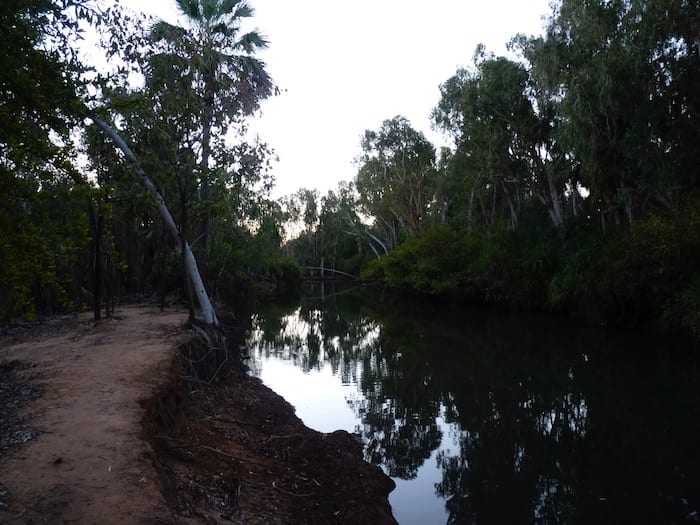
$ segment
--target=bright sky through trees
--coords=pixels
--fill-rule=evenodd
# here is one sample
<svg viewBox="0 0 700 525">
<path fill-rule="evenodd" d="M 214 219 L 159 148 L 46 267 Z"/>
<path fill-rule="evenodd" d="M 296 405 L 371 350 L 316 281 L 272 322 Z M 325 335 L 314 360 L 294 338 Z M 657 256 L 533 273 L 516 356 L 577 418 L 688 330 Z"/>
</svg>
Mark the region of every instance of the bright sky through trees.
<svg viewBox="0 0 700 525">
<path fill-rule="evenodd" d="M 249 0 L 256 11 L 253 23 L 269 40 L 269 49 L 259 56 L 268 63 L 268 71 L 283 93 L 263 104 L 263 113 L 251 127 L 262 139 L 273 147 L 280 159 L 274 168 L 278 195 L 288 194 L 303 186 L 324 191 L 335 187 L 338 181 L 352 179 L 357 172 L 353 161 L 360 153 L 360 137 L 364 130 L 377 128 L 383 120 L 401 114 L 434 142 L 441 140 L 430 128 L 429 113 L 439 100 L 438 86 L 454 74 L 457 66 L 470 64 L 476 45 L 483 42 L 489 52 L 506 54 L 505 45 L 515 33 L 540 34 L 543 23 L 542 18 L 550 13 L 549 0 L 434 0 L 428 3 L 414 0 L 357 0 L 353 2 L 331 2 L 319 0 Z M 122 0 L 124 4 L 136 10 L 143 10 L 173 23 L 179 22 L 174 0 Z"/>
</svg>

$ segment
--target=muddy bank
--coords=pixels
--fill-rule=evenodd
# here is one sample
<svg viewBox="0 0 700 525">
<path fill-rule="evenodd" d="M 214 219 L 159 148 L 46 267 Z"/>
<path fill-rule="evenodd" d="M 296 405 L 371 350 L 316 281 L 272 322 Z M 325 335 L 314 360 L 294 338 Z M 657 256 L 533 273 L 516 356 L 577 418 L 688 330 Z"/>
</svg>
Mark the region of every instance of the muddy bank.
<svg viewBox="0 0 700 525">
<path fill-rule="evenodd" d="M 231 522 L 249 524 L 395 523 L 387 497 L 395 484 L 379 468 L 363 461 L 361 440 L 343 431 L 325 434 L 308 429 L 295 415 L 293 407 L 254 377 L 250 377 L 239 363 L 232 367 L 226 367 L 218 381 L 212 385 L 182 380 L 182 374 L 175 374 L 169 388 L 162 389 L 150 404 L 144 423 L 145 432 L 153 446 L 164 495 L 178 522 L 209 523 Z M 192 350 L 186 345 L 180 350 L 190 355 Z"/>
<path fill-rule="evenodd" d="M 197 356 L 199 335 L 184 327 L 185 312 L 170 311 L 163 314 L 152 308 L 121 308 L 116 318 L 94 325 L 87 316 L 72 316 L 11 337 L 0 337 L 0 402 L 5 406 L 0 434 L 0 522 L 43 523 L 394 523 L 387 497 L 394 483 L 377 468 L 363 461 L 360 441 L 344 432 L 321 434 L 305 427 L 289 404 L 237 366 L 223 368 L 214 384 L 197 382 L 183 364 L 182 355 Z"/>
</svg>

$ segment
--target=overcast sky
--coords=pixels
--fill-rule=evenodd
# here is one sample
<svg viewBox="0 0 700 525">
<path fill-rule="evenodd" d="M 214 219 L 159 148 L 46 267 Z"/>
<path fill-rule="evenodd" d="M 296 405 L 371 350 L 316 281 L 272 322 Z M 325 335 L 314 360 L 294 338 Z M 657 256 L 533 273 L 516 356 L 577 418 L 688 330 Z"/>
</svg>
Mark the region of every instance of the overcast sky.
<svg viewBox="0 0 700 525">
<path fill-rule="evenodd" d="M 269 49 L 260 55 L 282 94 L 264 103 L 261 114 L 251 126 L 277 153 L 280 161 L 273 167 L 277 182 L 276 196 L 291 193 L 300 187 L 317 188 L 323 193 L 335 187 L 340 180 L 352 180 L 357 169 L 353 162 L 360 152 L 360 137 L 365 129 L 378 129 L 382 121 L 400 114 L 408 118 L 414 126 L 435 143 L 440 139 L 430 128 L 429 113 L 439 100 L 439 85 L 455 73 L 457 67 L 470 65 L 476 45 L 483 42 L 489 51 L 505 55 L 505 45 L 515 33 L 540 34 L 544 16 L 550 13 L 549 0 L 357 0 L 351 2 L 334 0 L 249 0 L 256 12 L 253 24 L 269 41 Z M 122 4 L 154 14 L 172 23 L 179 22 L 174 0 L 123 0 Z"/>
</svg>

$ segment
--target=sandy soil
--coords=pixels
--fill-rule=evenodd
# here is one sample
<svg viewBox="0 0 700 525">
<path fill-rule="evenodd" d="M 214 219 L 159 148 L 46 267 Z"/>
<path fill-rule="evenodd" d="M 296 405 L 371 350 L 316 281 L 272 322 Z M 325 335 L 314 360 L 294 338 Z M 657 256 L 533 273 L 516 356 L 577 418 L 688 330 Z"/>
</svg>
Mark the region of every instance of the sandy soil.
<svg viewBox="0 0 700 525">
<path fill-rule="evenodd" d="M 10 409 L 0 413 L 7 420 L 0 429 L 0 523 L 239 523 L 243 524 L 294 523 L 395 523 L 387 499 L 394 484 L 379 468 L 363 461 L 360 439 L 345 432 L 322 434 L 304 426 L 288 403 L 238 366 L 232 366 L 211 385 L 182 380 L 183 370 L 200 341 L 183 326 L 185 311 L 158 312 L 155 308 L 133 307 L 118 309 L 116 318 L 93 325 L 88 316 L 58 318 L 17 336 L 2 336 L 0 345 L 0 398 Z M 240 344 L 229 337 L 234 349 Z"/>
<path fill-rule="evenodd" d="M 8 340 L 4 338 L 0 356 L 8 361 L 16 360 L 33 363 L 43 385 L 43 395 L 25 408 L 25 417 L 42 433 L 0 463 L 0 482 L 7 491 L 7 509 L 0 511 L 0 522 L 35 523 L 133 523 L 156 522 L 169 515 L 151 459 L 152 447 L 142 439 L 141 421 L 145 412 L 141 405 L 167 377 L 172 367 L 177 342 L 183 337 L 182 326 L 186 313 L 174 311 L 159 313 L 156 309 L 124 308 L 117 312 L 117 317 L 94 325 L 87 316 L 79 318 L 64 318 L 65 326 L 57 324 L 24 338 L 28 340 L 7 346 Z"/>
</svg>

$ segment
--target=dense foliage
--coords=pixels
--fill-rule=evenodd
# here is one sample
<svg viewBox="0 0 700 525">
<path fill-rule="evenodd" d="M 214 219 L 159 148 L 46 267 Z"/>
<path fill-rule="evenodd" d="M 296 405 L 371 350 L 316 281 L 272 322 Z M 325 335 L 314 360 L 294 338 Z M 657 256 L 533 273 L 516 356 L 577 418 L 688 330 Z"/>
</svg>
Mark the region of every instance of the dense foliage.
<svg viewBox="0 0 700 525">
<path fill-rule="evenodd" d="M 378 131 L 366 131 L 356 182 L 356 208 L 369 218 L 365 227 L 366 246 L 378 246 L 381 257 L 366 266 L 364 276 L 381 279 L 390 286 L 521 307 L 559 309 L 620 323 L 654 319 L 662 326 L 700 336 L 699 281 L 700 239 L 698 169 L 700 165 L 700 46 L 695 2 L 624 0 L 564 0 L 555 5 L 542 37 L 517 36 L 510 42 L 511 58 L 494 56 L 479 45 L 470 68 L 460 69 L 441 85 L 441 97 L 432 114 L 434 125 L 454 143 L 436 158 L 432 146 L 400 116 L 386 121 Z"/>
<path fill-rule="evenodd" d="M 0 31 L 5 49 L 0 55 L 0 277 L 0 320 L 19 310 L 31 315 L 38 306 L 50 309 L 66 301 L 67 281 L 74 275 L 70 267 L 86 237 L 85 221 L 86 209 L 74 205 L 81 197 L 83 179 L 70 164 L 71 137 L 69 132 L 80 114 L 73 58 L 57 49 L 67 40 L 62 30 L 73 27 L 62 6 L 48 0 L 12 1 L 0 5 Z M 56 49 L 46 49 L 51 41 Z"/>
<path fill-rule="evenodd" d="M 254 12 L 245 1 L 181 1 L 177 3 L 187 25 L 181 27 L 141 19 L 116 6 L 105 6 L 89 1 L 35 0 L 4 2 L 0 8 L 0 29 L 6 49 L 0 58 L 0 280 L 0 323 L 19 315 L 29 317 L 67 307 L 94 307 L 96 319 L 104 308 L 108 316 L 117 298 L 159 294 L 162 300 L 180 296 L 195 304 L 179 253 L 192 244 L 208 289 L 216 296 L 237 296 L 257 281 L 270 290 L 283 281 L 298 282 L 298 269 L 282 255 L 277 206 L 268 196 L 273 180 L 269 170 L 272 153 L 266 144 L 244 140 L 247 120 L 276 89 L 255 53 L 267 44 L 257 32 L 243 33 L 240 24 Z M 176 223 L 177 240 L 167 234 L 161 209 L 168 206 Z M 104 45 L 86 53 L 83 38 L 99 39 Z M 98 120 L 113 129 L 115 137 L 90 123 Z M 118 134 L 132 154 L 115 147 Z M 150 190 L 144 186 L 145 177 L 154 185 Z"/>
</svg>

